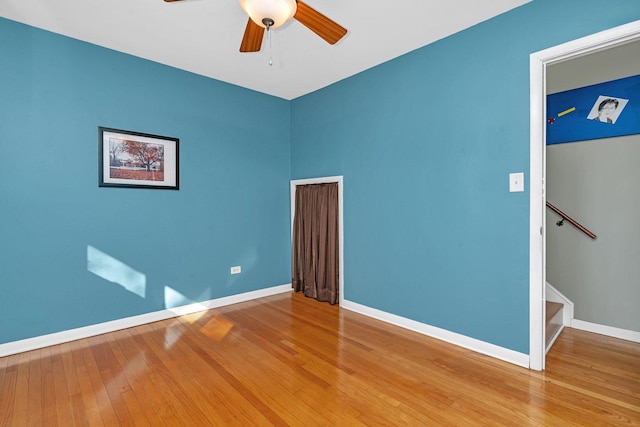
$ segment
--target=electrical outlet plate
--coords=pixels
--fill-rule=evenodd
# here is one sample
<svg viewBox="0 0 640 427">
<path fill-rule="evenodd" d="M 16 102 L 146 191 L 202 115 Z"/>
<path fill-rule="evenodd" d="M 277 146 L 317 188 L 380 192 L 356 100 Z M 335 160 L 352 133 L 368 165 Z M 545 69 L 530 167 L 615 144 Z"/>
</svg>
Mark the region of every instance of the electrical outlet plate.
<svg viewBox="0 0 640 427">
<path fill-rule="evenodd" d="M 234 266 L 230 268 L 230 273 L 233 274 L 237 274 L 241 273 L 241 266 Z"/>
</svg>

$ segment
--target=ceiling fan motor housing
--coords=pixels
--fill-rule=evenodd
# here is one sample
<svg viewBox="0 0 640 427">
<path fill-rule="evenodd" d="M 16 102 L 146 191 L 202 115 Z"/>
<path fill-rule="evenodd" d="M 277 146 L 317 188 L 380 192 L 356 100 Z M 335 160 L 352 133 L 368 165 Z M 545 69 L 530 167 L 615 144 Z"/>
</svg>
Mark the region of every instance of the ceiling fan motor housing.
<svg viewBox="0 0 640 427">
<path fill-rule="evenodd" d="M 347 29 L 338 24 L 300 0 L 239 0 L 241 6 L 249 16 L 240 48 L 240 52 L 256 52 L 260 51 L 265 33 L 270 33 L 269 29 L 279 27 L 289 19 L 293 18 L 332 45 L 336 43 L 346 35 Z"/>
<path fill-rule="evenodd" d="M 297 5 L 295 0 L 239 0 L 241 7 L 258 26 L 265 28 L 277 28 L 293 17 L 297 9 Z"/>
</svg>

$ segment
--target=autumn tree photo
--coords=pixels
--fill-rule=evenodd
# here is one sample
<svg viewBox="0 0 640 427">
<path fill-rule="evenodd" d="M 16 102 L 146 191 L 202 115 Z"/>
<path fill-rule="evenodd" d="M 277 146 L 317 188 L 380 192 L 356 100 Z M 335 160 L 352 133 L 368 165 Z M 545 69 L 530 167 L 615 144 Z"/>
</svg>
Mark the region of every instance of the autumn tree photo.
<svg viewBox="0 0 640 427">
<path fill-rule="evenodd" d="M 164 148 L 162 145 L 139 142 L 138 141 L 124 140 L 122 143 L 122 148 L 136 164 L 148 171 L 156 170 L 160 171 L 164 171 Z"/>
</svg>

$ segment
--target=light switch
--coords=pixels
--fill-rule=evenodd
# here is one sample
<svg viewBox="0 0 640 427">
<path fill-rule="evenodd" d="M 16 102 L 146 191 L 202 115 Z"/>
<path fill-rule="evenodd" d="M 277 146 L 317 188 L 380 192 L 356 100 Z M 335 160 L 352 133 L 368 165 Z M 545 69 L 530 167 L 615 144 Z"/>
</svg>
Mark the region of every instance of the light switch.
<svg viewBox="0 0 640 427">
<path fill-rule="evenodd" d="M 525 173 L 522 172 L 518 173 L 510 173 L 509 176 L 509 191 L 512 192 L 524 192 L 524 174 Z"/>
</svg>

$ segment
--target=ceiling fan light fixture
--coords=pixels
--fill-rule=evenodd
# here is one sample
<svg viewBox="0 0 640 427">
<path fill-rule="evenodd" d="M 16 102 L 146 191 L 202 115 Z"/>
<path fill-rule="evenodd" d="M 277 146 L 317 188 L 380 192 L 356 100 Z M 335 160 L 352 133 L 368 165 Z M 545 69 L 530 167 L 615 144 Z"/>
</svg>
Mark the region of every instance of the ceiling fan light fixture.
<svg viewBox="0 0 640 427">
<path fill-rule="evenodd" d="M 252 21 L 261 27 L 266 28 L 265 22 L 274 21 L 270 28 L 276 28 L 282 25 L 296 13 L 297 7 L 296 0 L 239 0 L 242 9 L 248 14 Z"/>
</svg>

